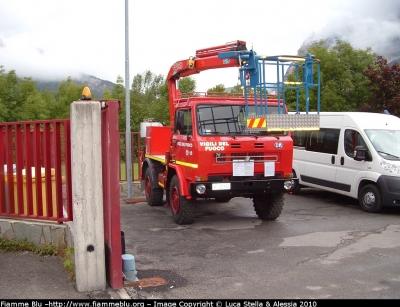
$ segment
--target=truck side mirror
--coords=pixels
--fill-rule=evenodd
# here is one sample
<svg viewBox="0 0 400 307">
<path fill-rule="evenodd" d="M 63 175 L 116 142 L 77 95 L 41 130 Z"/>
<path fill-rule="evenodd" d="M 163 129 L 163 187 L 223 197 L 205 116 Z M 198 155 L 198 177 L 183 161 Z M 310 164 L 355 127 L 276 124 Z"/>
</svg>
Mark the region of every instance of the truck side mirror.
<svg viewBox="0 0 400 307">
<path fill-rule="evenodd" d="M 366 158 L 367 149 L 362 146 L 356 146 L 354 152 L 354 160 L 358 161 L 362 161 L 367 159 Z"/>
</svg>

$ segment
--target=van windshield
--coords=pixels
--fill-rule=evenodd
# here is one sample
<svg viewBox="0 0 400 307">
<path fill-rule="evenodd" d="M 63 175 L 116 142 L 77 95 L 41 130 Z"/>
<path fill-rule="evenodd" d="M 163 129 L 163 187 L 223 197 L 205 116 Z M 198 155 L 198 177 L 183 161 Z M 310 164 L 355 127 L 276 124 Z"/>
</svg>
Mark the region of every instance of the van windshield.
<svg viewBox="0 0 400 307">
<path fill-rule="evenodd" d="M 390 160 L 400 160 L 400 130 L 386 130 L 366 129 L 365 132 L 376 150 L 382 158 Z"/>
</svg>

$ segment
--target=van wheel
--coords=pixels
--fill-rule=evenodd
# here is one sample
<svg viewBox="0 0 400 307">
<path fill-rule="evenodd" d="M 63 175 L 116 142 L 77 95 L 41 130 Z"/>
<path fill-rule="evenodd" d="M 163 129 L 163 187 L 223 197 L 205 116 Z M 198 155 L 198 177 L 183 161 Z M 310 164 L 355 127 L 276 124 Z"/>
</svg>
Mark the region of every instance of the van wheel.
<svg viewBox="0 0 400 307">
<path fill-rule="evenodd" d="M 362 210 L 367 212 L 371 212 L 372 213 L 381 211 L 383 207 L 383 201 L 381 193 L 379 189 L 376 185 L 370 184 L 366 184 L 361 190 L 359 196 L 359 204 Z"/>
<path fill-rule="evenodd" d="M 266 195 L 258 196 L 253 198 L 253 206 L 256 213 L 259 218 L 263 220 L 274 220 L 278 218 L 282 211 L 284 203 L 284 194 L 270 194 Z"/>
<path fill-rule="evenodd" d="M 153 185 L 151 174 L 151 169 L 147 167 L 145 175 L 145 194 L 148 205 L 153 206 L 161 206 L 163 203 L 163 189 L 161 188 L 154 188 Z"/>
<path fill-rule="evenodd" d="M 299 194 L 301 186 L 300 188 L 300 184 L 298 180 L 290 191 L 289 193 L 295 195 L 295 194 Z M 297 178 L 296 172 L 293 169 L 293 174 L 294 178 Z"/>
<path fill-rule="evenodd" d="M 171 180 L 170 189 L 170 205 L 173 219 L 176 223 L 180 225 L 187 224 L 192 224 L 194 220 L 195 214 L 196 212 L 195 199 L 188 200 L 185 196 L 181 196 L 178 178 L 176 174 Z"/>
</svg>

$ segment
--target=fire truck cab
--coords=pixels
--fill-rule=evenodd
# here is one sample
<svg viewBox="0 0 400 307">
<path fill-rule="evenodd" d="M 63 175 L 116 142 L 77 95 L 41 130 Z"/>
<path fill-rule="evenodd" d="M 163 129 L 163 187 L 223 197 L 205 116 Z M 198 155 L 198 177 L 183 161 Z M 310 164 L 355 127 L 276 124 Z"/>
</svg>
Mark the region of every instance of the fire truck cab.
<svg viewBox="0 0 400 307">
<path fill-rule="evenodd" d="M 165 195 L 166 204 L 170 206 L 173 219 L 178 224 L 191 224 L 195 218 L 197 200 L 213 198 L 218 202 L 227 202 L 234 197 L 252 198 L 254 210 L 261 220 L 273 220 L 279 217 L 283 208 L 285 195 L 299 180 L 292 175 L 293 143 L 290 131 L 298 129 L 318 129 L 318 114 L 304 114 L 289 115 L 285 102 L 286 89 L 307 90 L 312 87 L 319 87 L 319 83 L 313 83 L 314 77 L 307 77 L 319 61 L 308 55 L 304 57 L 294 56 L 281 56 L 271 57 L 259 56 L 252 50 L 247 50 L 245 41 L 236 41 L 224 45 L 197 50 L 196 56 L 183 61 L 176 62 L 171 68 L 167 77 L 170 105 L 170 126 L 164 126 L 160 123 L 144 122 L 145 147 L 142 158 L 141 180 L 148 204 L 152 206 L 161 206 Z M 238 67 L 243 92 L 239 94 L 225 93 L 180 93 L 178 86 L 178 79 L 206 70 L 227 67 Z M 282 75 L 284 62 L 292 68 L 300 67 L 303 81 L 285 83 Z M 272 83 L 266 80 L 267 68 L 272 62 L 279 70 Z M 267 93 L 272 89 L 278 93 L 274 95 Z"/>
</svg>

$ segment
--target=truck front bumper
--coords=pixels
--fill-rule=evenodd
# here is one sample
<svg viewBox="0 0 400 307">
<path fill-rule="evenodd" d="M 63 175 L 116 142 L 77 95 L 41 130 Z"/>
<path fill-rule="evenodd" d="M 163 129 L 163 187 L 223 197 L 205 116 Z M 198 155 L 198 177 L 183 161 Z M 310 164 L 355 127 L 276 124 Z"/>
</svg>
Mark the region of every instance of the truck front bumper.
<svg viewBox="0 0 400 307">
<path fill-rule="evenodd" d="M 298 184 L 298 178 L 291 178 L 289 179 L 280 179 L 258 180 L 249 181 L 245 180 L 241 181 L 233 181 L 225 182 L 227 181 L 213 182 L 195 182 L 190 184 L 190 193 L 192 197 L 201 198 L 221 198 L 244 197 L 254 197 L 255 195 L 272 194 L 277 194 L 290 192 L 291 187 L 295 184 Z"/>
</svg>

